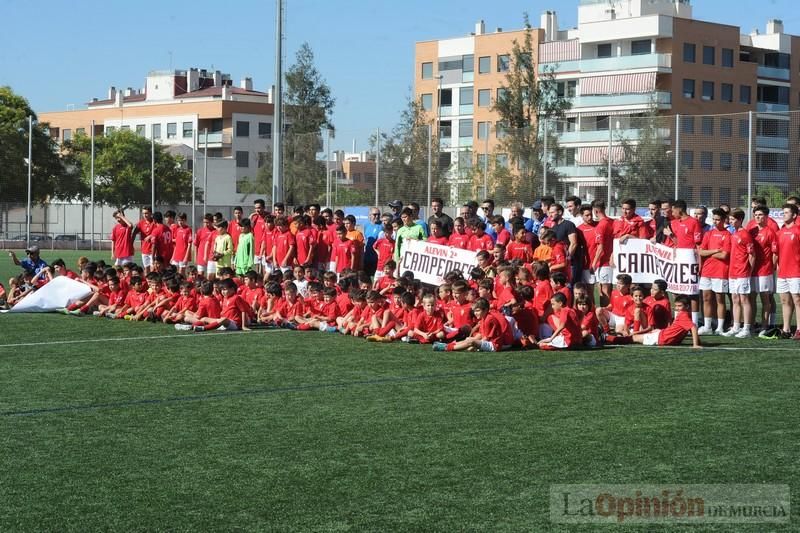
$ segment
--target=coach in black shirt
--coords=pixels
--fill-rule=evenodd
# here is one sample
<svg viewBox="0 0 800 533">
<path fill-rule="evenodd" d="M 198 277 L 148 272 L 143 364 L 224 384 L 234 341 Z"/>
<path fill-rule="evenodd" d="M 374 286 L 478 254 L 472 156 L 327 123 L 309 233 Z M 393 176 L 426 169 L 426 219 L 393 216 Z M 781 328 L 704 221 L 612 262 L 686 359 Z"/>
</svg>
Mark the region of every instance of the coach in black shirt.
<svg viewBox="0 0 800 533">
<path fill-rule="evenodd" d="M 583 259 L 583 251 L 580 245 L 575 224 L 563 218 L 564 209 L 561 204 L 555 203 L 550 206 L 548 213 L 550 224 L 550 228 L 555 232 L 556 240 L 563 242 L 567 247 L 568 256 L 570 257 L 572 268 L 572 283 L 582 281 Z"/>
</svg>

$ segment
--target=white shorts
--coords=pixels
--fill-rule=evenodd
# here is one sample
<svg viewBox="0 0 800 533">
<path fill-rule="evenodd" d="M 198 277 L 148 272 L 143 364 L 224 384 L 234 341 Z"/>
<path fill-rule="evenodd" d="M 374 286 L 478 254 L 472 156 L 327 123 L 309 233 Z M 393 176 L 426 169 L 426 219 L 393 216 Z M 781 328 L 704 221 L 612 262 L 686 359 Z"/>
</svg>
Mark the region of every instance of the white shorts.
<svg viewBox="0 0 800 533">
<path fill-rule="evenodd" d="M 234 320 L 229 320 L 227 325 L 225 326 L 225 330 L 228 331 L 237 331 L 240 329 L 236 322 L 232 321 Z"/>
<path fill-rule="evenodd" d="M 215 261 L 208 261 L 207 265 L 206 266 L 206 272 L 209 274 L 216 274 L 217 272 L 217 262 Z"/>
<path fill-rule="evenodd" d="M 141 255 L 142 261 L 142 267 L 147 268 L 152 266 L 153 262 L 153 255 L 151 254 L 143 254 Z"/>
<path fill-rule="evenodd" d="M 187 263 L 183 261 L 178 261 L 172 260 L 170 263 L 174 266 L 178 267 L 179 268 L 185 268 L 187 265 Z"/>
<path fill-rule="evenodd" d="M 645 334 L 644 333 L 643 341 L 643 345 L 648 346 L 657 346 L 659 341 L 659 337 L 661 330 L 654 330 L 650 332 Z"/>
<path fill-rule="evenodd" d="M 557 335 L 559 336 L 554 337 L 550 343 L 549 343 L 552 347 L 560 349 L 564 349 L 568 347 L 567 346 L 565 338 L 562 334 Z"/>
<path fill-rule="evenodd" d="M 254 265 L 260 265 L 265 264 L 265 256 L 255 255 L 254 258 Z"/>
<path fill-rule="evenodd" d="M 479 348 L 479 351 L 484 352 L 495 352 L 497 351 L 493 343 L 490 342 L 485 340 L 481 340 Z"/>
<path fill-rule="evenodd" d="M 514 318 L 510 316 L 505 316 L 506 319 L 511 329 L 514 340 L 519 340 L 525 335 L 520 331 Z"/>
<path fill-rule="evenodd" d="M 130 257 L 126 257 L 116 258 L 115 261 L 114 265 L 117 266 L 122 266 L 127 263 L 131 263 L 135 261 L 133 256 L 128 256 Z"/>
<path fill-rule="evenodd" d="M 619 325 L 624 325 L 625 321 L 625 318 L 615 314 L 609 310 L 608 315 L 608 326 L 611 328 L 615 328 Z"/>
<path fill-rule="evenodd" d="M 750 278 L 733 278 L 729 280 L 729 292 L 732 294 L 742 295 L 746 295 L 751 293 L 751 282 Z"/>
<path fill-rule="evenodd" d="M 582 274 L 582 280 L 584 283 L 593 284 L 597 283 L 604 284 L 612 284 L 614 271 L 612 267 L 608 266 L 603 266 L 596 270 L 593 275 L 589 270 L 584 270 Z"/>
<path fill-rule="evenodd" d="M 715 293 L 722 294 L 729 292 L 729 284 L 728 279 L 720 279 L 716 278 L 700 277 L 698 285 L 699 290 L 709 290 Z"/>
<path fill-rule="evenodd" d="M 759 276 L 751 278 L 751 287 L 754 288 L 755 292 L 762 293 L 775 293 L 775 278 L 772 274 L 767 276 Z"/>
<path fill-rule="evenodd" d="M 800 278 L 782 278 L 778 277 L 776 284 L 776 292 L 779 294 L 783 294 L 787 293 L 794 294 L 800 294 Z"/>
<path fill-rule="evenodd" d="M 330 262 L 329 262 L 327 266 L 327 270 L 332 272 L 336 272 L 336 263 L 332 261 Z"/>
<path fill-rule="evenodd" d="M 205 273 L 206 269 L 206 265 L 201 264 L 197 264 L 196 266 L 198 273 L 203 274 Z"/>
</svg>

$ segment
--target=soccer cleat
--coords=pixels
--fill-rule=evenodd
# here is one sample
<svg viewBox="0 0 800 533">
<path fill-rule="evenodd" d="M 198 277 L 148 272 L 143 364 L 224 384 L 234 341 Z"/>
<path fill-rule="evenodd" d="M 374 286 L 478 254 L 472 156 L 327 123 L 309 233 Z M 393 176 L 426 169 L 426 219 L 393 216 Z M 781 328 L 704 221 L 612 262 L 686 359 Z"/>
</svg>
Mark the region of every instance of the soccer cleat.
<svg viewBox="0 0 800 533">
<path fill-rule="evenodd" d="M 217 328 L 215 329 L 218 331 L 227 331 L 227 330 L 226 326 L 222 325 L 221 325 Z"/>
<path fill-rule="evenodd" d="M 732 328 L 728 330 L 720 333 L 719 334 L 720 336 L 727 337 L 732 337 L 737 336 L 739 332 L 744 330 L 736 330 Z"/>
<path fill-rule="evenodd" d="M 771 340 L 781 339 L 781 330 L 778 328 L 768 328 L 768 329 L 761 331 L 758 336 L 760 339 Z"/>
<path fill-rule="evenodd" d="M 196 326 L 195 326 L 192 328 L 194 332 L 203 332 L 205 331 L 205 327 L 203 326 L 198 326 L 200 325 Z"/>
<path fill-rule="evenodd" d="M 420 344 L 420 342 L 418 339 L 409 337 L 407 342 L 409 343 L 407 344 Z"/>
<path fill-rule="evenodd" d="M 67 315 L 69 314 L 69 310 L 66 308 L 59 308 L 61 309 L 57 309 L 55 312 L 62 314 Z"/>
<path fill-rule="evenodd" d="M 102 316 L 101 312 L 99 311 L 95 311 L 91 314 L 93 314 L 93 316 L 98 317 Z"/>
<path fill-rule="evenodd" d="M 192 326 L 188 324 L 176 324 L 175 323 L 174 328 L 179 331 L 190 331 L 192 330 Z"/>
<path fill-rule="evenodd" d="M 447 345 L 446 343 L 440 342 L 434 342 L 432 346 L 433 346 L 433 351 L 441 352 L 446 351 Z"/>
<path fill-rule="evenodd" d="M 293 323 L 289 322 L 287 322 L 282 326 L 286 329 L 293 330 L 297 330 L 297 325 Z"/>
<path fill-rule="evenodd" d="M 780 335 L 780 339 L 788 340 L 792 338 L 792 334 L 791 331 L 785 331 L 781 330 Z"/>
<path fill-rule="evenodd" d="M 735 337 L 741 339 L 745 338 L 749 338 L 751 336 L 751 332 L 749 330 L 745 329 L 741 329 L 738 333 L 736 333 Z"/>
<path fill-rule="evenodd" d="M 714 330 L 712 328 L 703 326 L 698 329 L 698 335 L 705 336 L 713 335 L 714 334 Z"/>
<path fill-rule="evenodd" d="M 68 311 L 69 316 L 70 315 L 77 316 L 82 316 L 83 314 L 79 309 L 75 309 L 75 310 Z"/>
</svg>

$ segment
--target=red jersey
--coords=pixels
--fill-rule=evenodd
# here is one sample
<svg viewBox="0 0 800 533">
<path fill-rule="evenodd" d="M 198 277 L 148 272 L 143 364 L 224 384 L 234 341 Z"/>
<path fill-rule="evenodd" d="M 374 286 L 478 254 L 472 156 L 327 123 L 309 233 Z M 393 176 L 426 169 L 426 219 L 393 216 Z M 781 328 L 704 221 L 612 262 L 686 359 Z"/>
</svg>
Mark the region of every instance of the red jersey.
<svg viewBox="0 0 800 533">
<path fill-rule="evenodd" d="M 111 238 L 113 245 L 113 254 L 114 258 L 123 258 L 132 257 L 134 254 L 134 248 L 132 236 L 132 228 L 122 224 L 116 224 L 112 229 L 110 238 Z"/>
<path fill-rule="evenodd" d="M 788 227 L 785 225 L 777 232 L 778 262 L 778 268 L 777 277 L 785 279 L 794 278 L 800 278 L 800 227 L 796 222 Z"/>
<path fill-rule="evenodd" d="M 452 317 L 451 326 L 455 328 L 461 328 L 467 326 L 471 328 L 474 326 L 475 320 L 472 314 L 472 305 L 469 301 L 462 304 L 454 303 L 450 310 L 450 316 Z"/>
<path fill-rule="evenodd" d="M 512 236 L 510 232 L 504 228 L 496 235 L 495 244 L 501 244 L 507 246 L 512 240 Z"/>
<path fill-rule="evenodd" d="M 253 309 L 237 294 L 225 298 L 222 304 L 221 317 L 235 322 L 240 329 L 243 325 L 242 320 L 242 313 L 249 317 L 252 316 Z"/>
<path fill-rule="evenodd" d="M 325 230 L 318 230 L 316 251 L 315 255 L 315 259 L 318 264 L 323 264 L 327 270 L 327 265 L 331 259 L 331 244 L 330 233 Z"/>
<path fill-rule="evenodd" d="M 338 315 L 338 306 L 335 300 L 328 303 L 324 303 L 316 313 L 316 316 L 323 317 L 329 323 L 335 323 L 335 320 Z"/>
<path fill-rule="evenodd" d="M 305 312 L 305 308 L 304 301 L 298 297 L 293 304 L 284 298 L 281 298 L 277 303 L 275 310 L 283 319 L 293 319 L 297 316 L 302 316 Z"/>
<path fill-rule="evenodd" d="M 436 333 L 442 331 L 446 320 L 444 313 L 439 309 L 435 309 L 432 315 L 429 315 L 424 311 L 419 312 L 414 323 L 414 328 L 426 333 Z"/>
<path fill-rule="evenodd" d="M 215 296 L 212 295 L 208 296 L 202 296 L 199 301 L 196 314 L 198 318 L 220 318 L 221 314 L 221 306 L 219 301 Z"/>
<path fill-rule="evenodd" d="M 289 252 L 291 247 L 296 247 L 296 237 L 287 229 L 286 231 L 276 231 L 274 238 L 273 246 L 275 251 L 273 260 L 276 267 L 284 266 L 284 262 L 286 262 L 286 266 L 291 266 L 291 260 L 287 261 Z"/>
<path fill-rule="evenodd" d="M 723 260 L 710 256 L 703 258 L 701 269 L 701 276 L 716 279 L 728 279 L 728 275 L 732 237 L 730 233 L 727 229 L 718 229 L 715 227 L 704 234 L 701 245 L 701 249 L 706 250 L 711 250 L 718 249 L 729 254 L 727 259 Z"/>
<path fill-rule="evenodd" d="M 555 291 L 564 295 L 566 299 L 566 306 L 568 307 L 572 307 L 572 294 L 570 290 L 570 288 L 565 286 L 561 288 L 557 291 Z"/>
<path fill-rule="evenodd" d="M 638 215 L 635 215 L 630 218 L 620 218 L 615 220 L 613 224 L 613 234 L 616 239 L 628 235 L 635 238 L 647 238 L 647 229 L 642 218 Z"/>
<path fill-rule="evenodd" d="M 490 342 L 494 347 L 497 352 L 504 347 L 512 346 L 513 341 L 513 334 L 509 324 L 505 317 L 499 312 L 490 310 L 484 318 L 480 321 L 479 332 L 484 341 Z"/>
<path fill-rule="evenodd" d="M 178 225 L 173 233 L 174 247 L 171 259 L 176 262 L 182 262 L 188 259 L 187 252 L 190 247 L 192 240 L 192 231 L 191 227 Z"/>
<path fill-rule="evenodd" d="M 127 292 L 126 290 L 120 288 L 116 291 L 108 293 L 108 305 L 117 307 L 118 308 L 122 306 L 126 302 Z"/>
<path fill-rule="evenodd" d="M 257 287 L 250 288 L 243 286 L 239 292 L 242 297 L 248 304 L 248 305 L 253 306 L 257 303 L 261 302 L 265 293 L 264 289 L 261 287 L 255 286 Z"/>
<path fill-rule="evenodd" d="M 401 308 L 396 312 L 394 314 L 397 320 L 407 328 L 413 328 L 417 321 L 417 314 L 422 313 L 422 309 L 414 307 L 410 309 L 406 309 L 405 306 L 401 306 Z"/>
<path fill-rule="evenodd" d="M 599 240 L 599 244 L 602 244 L 603 248 L 603 252 L 598 263 L 593 266 L 597 267 L 605 267 L 610 265 L 610 261 L 613 254 L 613 244 L 614 238 L 613 223 L 611 219 L 606 216 L 598 221 L 595 231 L 597 233 Z M 590 257 L 590 262 L 594 261 L 594 257 Z"/>
<path fill-rule="evenodd" d="M 632 305 L 627 309 L 625 317 L 625 323 L 626 327 L 630 328 L 634 328 L 636 326 L 634 316 L 636 306 Z M 653 322 L 653 309 L 645 302 L 643 302 L 642 309 L 646 318 L 648 326 L 651 326 Z"/>
<path fill-rule="evenodd" d="M 141 235 L 141 253 L 145 255 L 151 255 L 153 252 L 153 243 L 148 239 L 157 223 L 153 220 L 148 222 L 147 220 L 143 219 L 138 222 L 137 227 Z"/>
<path fill-rule="evenodd" d="M 511 241 L 506 248 L 506 257 L 509 261 L 514 260 L 518 260 L 524 263 L 531 263 L 533 259 L 533 250 L 531 244 L 526 242 Z"/>
<path fill-rule="evenodd" d="M 353 257 L 356 252 L 356 242 L 348 239 L 342 240 L 337 238 L 336 242 L 333 244 L 332 255 L 333 262 L 335 263 L 335 272 L 340 273 L 347 268 L 351 268 L 353 261 Z"/>
<path fill-rule="evenodd" d="M 276 229 L 270 229 L 265 223 L 260 233 L 262 241 L 263 249 L 263 253 L 264 257 L 270 257 L 272 256 L 275 237 L 278 232 Z M 256 254 L 260 254 L 262 253 L 260 248 L 256 247 Z M 274 258 L 271 259 L 274 261 Z"/>
<path fill-rule="evenodd" d="M 528 336 L 532 335 L 538 337 L 539 331 L 539 322 L 535 310 L 531 307 L 525 306 L 516 313 L 512 315 L 516 322 L 517 327 L 524 335 Z"/>
<path fill-rule="evenodd" d="M 312 249 L 316 252 L 316 237 L 313 230 L 310 228 L 305 228 L 297 233 L 295 237 L 297 249 L 296 256 L 296 263 L 299 265 L 306 265 L 309 261 Z"/>
<path fill-rule="evenodd" d="M 448 237 L 443 237 L 445 236 L 439 237 L 429 236 L 427 240 L 427 242 L 429 242 L 435 244 L 446 246 L 448 245 L 449 241 Z"/>
<path fill-rule="evenodd" d="M 454 232 L 450 235 L 448 243 L 450 246 L 462 249 L 469 249 L 469 245 L 471 237 L 471 234 L 465 233 L 461 234 Z"/>
<path fill-rule="evenodd" d="M 753 239 L 748 231 L 741 228 L 732 235 L 731 248 L 729 266 L 729 279 L 741 279 L 750 278 L 752 274 L 752 270 L 749 260 L 750 255 L 755 253 L 755 248 Z"/>
<path fill-rule="evenodd" d="M 395 240 L 382 237 L 373 244 L 373 248 L 377 256 L 377 270 L 381 272 L 387 261 L 392 260 L 395 248 Z"/>
<path fill-rule="evenodd" d="M 778 252 L 777 236 L 773 230 L 768 225 L 762 229 L 757 226 L 750 231 L 754 241 L 755 262 L 753 275 L 758 277 L 765 276 L 772 276 L 774 272 L 774 254 Z"/>
<path fill-rule="evenodd" d="M 494 242 L 488 234 L 485 233 L 479 237 L 476 235 L 472 235 L 469 241 L 466 249 L 477 252 L 483 250 L 487 251 L 491 251 L 494 247 Z"/>
<path fill-rule="evenodd" d="M 353 304 L 348 294 L 346 293 L 340 293 L 336 298 L 336 302 L 339 316 L 344 316 L 353 308 Z"/>
<path fill-rule="evenodd" d="M 584 223 L 577 227 L 579 231 L 585 248 L 584 259 L 584 268 L 595 268 L 599 267 L 599 264 L 594 264 L 595 258 L 599 247 L 602 242 L 602 237 L 598 231 L 598 224 L 588 224 Z"/>
<path fill-rule="evenodd" d="M 658 337 L 658 345 L 665 346 L 679 345 L 694 326 L 689 311 L 683 311 L 677 315 L 671 325 L 660 330 Z"/>
<path fill-rule="evenodd" d="M 204 225 L 196 231 L 194 242 L 196 249 L 195 263 L 199 265 L 204 265 L 209 262 L 211 244 L 213 241 L 215 233 L 213 229 L 208 228 Z M 211 317 L 215 319 L 219 317 Z"/>
<path fill-rule="evenodd" d="M 599 321 L 593 309 L 590 309 L 587 313 L 583 314 L 577 311 L 576 312 L 580 323 L 581 331 L 586 330 L 593 335 L 597 335 L 599 328 Z"/>
<path fill-rule="evenodd" d="M 632 297 L 630 294 L 624 295 L 615 289 L 611 292 L 609 310 L 615 315 L 619 317 L 625 317 L 627 314 L 627 310 L 634 305 Z"/>
<path fill-rule="evenodd" d="M 670 228 L 673 234 L 672 238 L 675 243 L 676 248 L 684 249 L 695 248 L 702 242 L 703 234 L 699 222 L 693 217 L 687 215 L 680 219 L 672 219 L 670 222 Z"/>
<path fill-rule="evenodd" d="M 553 246 L 550 258 L 548 262 L 551 268 L 551 272 L 553 271 L 551 266 L 561 264 L 566 264 L 566 266 L 557 270 L 563 272 L 566 276 L 568 282 L 570 282 L 572 273 L 571 272 L 570 262 L 567 257 L 567 249 L 564 243 L 560 241 L 556 241 Z"/>
<path fill-rule="evenodd" d="M 255 255 L 260 255 L 262 245 L 265 244 L 265 240 L 266 224 L 264 218 L 255 213 L 250 215 L 251 226 L 251 230 L 253 234 Z M 265 248 L 264 255 L 269 255 L 271 252 L 271 242 L 270 245 Z"/>
<path fill-rule="evenodd" d="M 579 322 L 578 321 L 576 312 L 574 309 L 567 307 L 563 307 L 560 311 L 556 313 L 554 311 L 554 318 L 558 319 L 559 326 L 563 326 L 564 328 L 561 333 L 565 341 L 566 347 L 569 348 L 581 344 L 582 336 Z"/>
<path fill-rule="evenodd" d="M 539 280 L 536 284 L 534 293 L 533 306 L 539 317 L 543 317 L 545 314 L 550 312 L 550 300 L 554 292 L 552 285 L 549 280 Z"/>
<path fill-rule="evenodd" d="M 375 286 L 375 290 L 381 292 L 384 290 L 393 286 L 397 280 L 391 276 L 382 276 L 377 282 Z"/>
<path fill-rule="evenodd" d="M 125 300 L 125 304 L 136 310 L 147 302 L 149 293 L 146 291 L 139 292 L 135 291 L 129 291 L 126 296 Z"/>
<path fill-rule="evenodd" d="M 644 303 L 651 307 L 652 317 L 647 317 L 653 321 L 649 324 L 655 329 L 662 329 L 668 326 L 672 319 L 672 313 L 669 299 L 665 297 L 665 298 L 658 300 L 649 295 L 644 301 Z"/>
<path fill-rule="evenodd" d="M 779 224 L 772 218 L 768 216 L 766 219 L 767 222 L 766 227 L 770 229 L 774 232 L 777 232 L 780 228 Z M 745 229 L 749 231 L 757 227 L 757 223 L 755 219 L 751 219 L 745 227 Z"/>
<path fill-rule="evenodd" d="M 177 300 L 174 305 L 175 308 L 178 312 L 193 311 L 197 308 L 197 298 L 193 295 L 190 294 L 189 296 L 180 296 Z"/>
<path fill-rule="evenodd" d="M 173 240 L 172 233 L 169 227 L 163 224 L 157 224 L 153 229 L 151 235 L 154 239 L 155 249 L 155 255 L 162 257 L 163 260 L 168 261 L 171 259 L 173 251 Z"/>
<path fill-rule="evenodd" d="M 507 305 L 512 300 L 516 300 L 516 295 L 513 287 L 500 285 L 495 291 L 497 296 L 496 300 L 492 302 L 495 308 L 501 308 Z"/>
<path fill-rule="evenodd" d="M 241 232 L 241 227 L 239 221 L 232 220 L 229 224 L 228 229 L 228 233 L 230 234 L 233 241 L 234 250 L 238 249 L 238 243 Z"/>
</svg>

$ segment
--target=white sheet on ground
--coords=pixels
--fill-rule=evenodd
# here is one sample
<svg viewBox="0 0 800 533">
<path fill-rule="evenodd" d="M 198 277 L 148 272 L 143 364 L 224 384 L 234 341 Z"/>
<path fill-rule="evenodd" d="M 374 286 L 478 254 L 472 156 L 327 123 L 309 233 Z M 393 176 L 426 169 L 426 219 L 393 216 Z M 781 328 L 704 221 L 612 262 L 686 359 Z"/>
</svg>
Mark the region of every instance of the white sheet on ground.
<svg viewBox="0 0 800 533">
<path fill-rule="evenodd" d="M 33 293 L 28 295 L 14 306 L 9 312 L 25 312 L 29 313 L 50 312 L 66 307 L 70 304 L 82 299 L 91 294 L 91 289 L 83 283 L 71 279 L 65 276 L 59 276 L 54 279 Z"/>
</svg>

